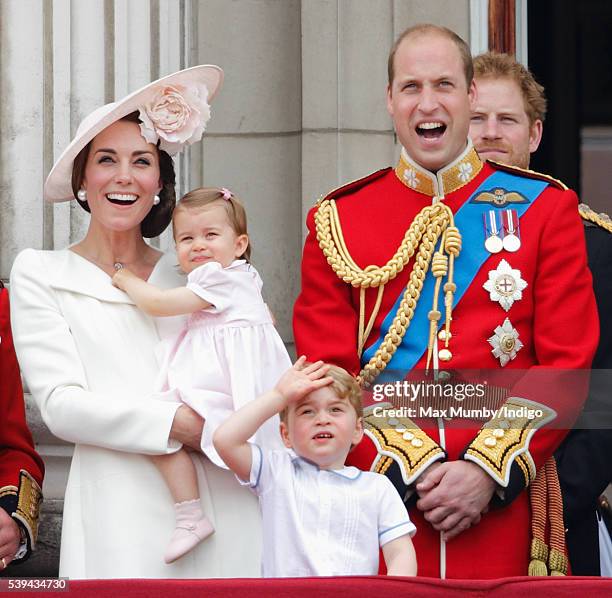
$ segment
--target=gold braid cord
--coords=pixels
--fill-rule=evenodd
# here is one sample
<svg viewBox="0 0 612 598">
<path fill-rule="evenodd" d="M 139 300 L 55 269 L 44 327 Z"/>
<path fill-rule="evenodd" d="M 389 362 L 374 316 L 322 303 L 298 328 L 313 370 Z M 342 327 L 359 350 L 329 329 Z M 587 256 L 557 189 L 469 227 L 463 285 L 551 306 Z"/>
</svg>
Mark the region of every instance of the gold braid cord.
<svg viewBox="0 0 612 598">
<path fill-rule="evenodd" d="M 532 537 L 530 555 L 530 562 L 528 568 L 528 576 L 548 576 L 547 564 L 549 553 L 549 549 L 545 537 L 547 501 L 547 482 L 545 468 L 542 468 L 529 489 L 529 494 L 531 509 L 531 525 Z"/>
<path fill-rule="evenodd" d="M 454 224 L 452 211 L 442 201 L 423 208 L 412 222 L 396 252 L 384 266 L 370 265 L 362 269 L 352 259 L 344 240 L 335 200 L 321 200 L 314 218 L 318 243 L 332 269 L 341 280 L 360 290 L 360 310 L 358 344 L 357 351 L 360 356 L 379 310 L 385 285 L 402 271 L 414 256 L 413 263 L 407 286 L 394 319 L 379 348 L 360 372 L 359 379 L 362 386 L 368 385 L 385 369 L 404 337 L 413 317 L 432 258 L 434 259 L 433 273 L 436 278 L 436 288 L 432 310 L 428 313 L 431 325 L 428 347 L 428 356 L 432 352 L 440 313 L 437 309 L 439 291 L 443 277 L 448 276 L 448 282 L 444 285 L 446 314 L 445 321 L 445 342 L 448 347 L 453 296 L 456 287 L 452 281 L 454 259 L 459 254 L 461 247 L 461 236 Z M 366 326 L 365 322 L 365 292 L 366 288 L 378 288 L 376 303 Z M 441 244 L 436 253 L 436 246 L 441 238 Z"/>
<path fill-rule="evenodd" d="M 565 554 L 565 541 L 562 500 L 560 487 L 554 458 L 552 456 L 538 472 L 537 476 L 529 489 L 532 521 L 532 538 L 528 576 L 563 576 L 567 574 L 568 566 L 567 558 Z M 545 534 L 547 528 L 549 533 L 549 541 L 547 545 Z"/>
<path fill-rule="evenodd" d="M 555 461 L 552 456 L 545 464 L 546 475 L 548 490 L 548 508 L 550 537 L 549 570 L 551 576 L 562 576 L 567 575 L 568 567 L 568 561 L 566 556 L 562 496 Z"/>
<path fill-rule="evenodd" d="M 602 213 L 597 213 L 593 210 L 586 204 L 579 204 L 579 213 L 582 218 L 599 226 L 612 233 L 612 220 L 608 214 Z"/>
</svg>

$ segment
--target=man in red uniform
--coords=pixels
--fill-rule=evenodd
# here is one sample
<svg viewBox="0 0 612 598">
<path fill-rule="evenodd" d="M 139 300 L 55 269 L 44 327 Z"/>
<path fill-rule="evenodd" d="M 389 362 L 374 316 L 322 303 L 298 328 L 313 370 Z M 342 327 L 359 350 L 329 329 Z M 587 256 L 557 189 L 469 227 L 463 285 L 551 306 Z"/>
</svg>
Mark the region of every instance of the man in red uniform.
<svg viewBox="0 0 612 598">
<path fill-rule="evenodd" d="M 390 51 L 387 106 L 403 149 L 398 164 L 333 191 L 310 211 L 302 268 L 302 292 L 295 305 L 294 328 L 298 353 L 338 364 L 357 374 L 378 401 L 384 395 L 383 376 L 393 371 L 391 380 L 400 380 L 413 371 L 430 370 L 438 381 L 449 381 L 456 371 L 479 369 L 525 377 L 506 397 L 506 411 L 488 415 L 477 408 L 462 418 L 449 418 L 440 402 L 438 411 L 373 409 L 365 420 L 367 438 L 355 450 L 350 462 L 388 474 L 409 506 L 418 531 L 415 539 L 420 575 L 455 578 L 487 578 L 527 574 L 531 539 L 529 498 L 525 490 L 563 437 L 563 430 L 539 430 L 553 419 L 569 393 L 574 411 L 584 399 L 582 382 L 562 376 L 545 381 L 555 408 L 534 401 L 533 390 L 543 387 L 536 375 L 589 367 L 598 340 L 597 319 L 575 193 L 549 177 L 481 161 L 468 138 L 471 105 L 476 97 L 469 47 L 458 36 L 445 28 L 422 24 L 404 32 Z M 478 407 L 477 399 L 461 403 Z"/>
<path fill-rule="evenodd" d="M 592 272 L 594 289 L 600 318 L 600 342 L 592 366 L 595 371 L 590 386 L 589 398 L 579 421 L 555 453 L 564 506 L 564 526 L 572 573 L 576 575 L 600 575 L 600 558 L 597 516 L 597 500 L 612 478 L 612 464 L 609 457 L 612 450 L 612 431 L 610 421 L 610 368 L 612 364 L 612 338 L 608 303 L 612 288 L 610 269 L 612 262 L 612 222 L 605 214 L 597 214 L 581 203 L 579 212 L 584 221 L 589 268 Z M 478 91 L 478 99 L 473 110 L 470 128 L 470 136 L 480 157 L 528 168 L 531 154 L 536 151 L 542 136 L 546 107 L 545 91 L 528 70 L 509 55 L 489 52 L 474 58 L 475 79 Z"/>
<path fill-rule="evenodd" d="M 26 423 L 22 385 L 12 340 L 9 315 L 8 292 L 0 283 L 0 572 L 14 562 L 19 562 L 28 557 L 35 543 L 38 525 L 39 506 L 42 499 L 41 488 L 44 472 L 44 466 L 41 458 L 35 451 L 31 434 Z"/>
</svg>

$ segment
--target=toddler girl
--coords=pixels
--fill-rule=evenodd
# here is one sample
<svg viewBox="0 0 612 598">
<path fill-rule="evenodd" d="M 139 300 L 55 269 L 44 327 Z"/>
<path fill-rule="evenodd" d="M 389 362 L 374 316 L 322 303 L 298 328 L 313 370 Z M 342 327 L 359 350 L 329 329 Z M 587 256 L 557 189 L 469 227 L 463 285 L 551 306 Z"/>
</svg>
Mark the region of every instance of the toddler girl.
<svg viewBox="0 0 612 598">
<path fill-rule="evenodd" d="M 250 250 L 245 211 L 239 200 L 228 189 L 200 188 L 189 192 L 177 205 L 173 214 L 173 232 L 179 265 L 187 275 L 187 287 L 165 290 L 154 287 L 122 267 L 113 278 L 113 284 L 127 293 L 140 309 L 153 316 L 171 316 L 190 313 L 186 325 L 177 337 L 160 343 L 160 390 L 173 399 L 177 396 L 205 419 L 201 444 L 203 451 L 212 462 L 221 467 L 227 468 L 213 447 L 212 438 L 216 428 L 236 410 L 273 387 L 280 374 L 292 364 L 261 295 L 262 282 L 256 270 L 249 262 Z M 185 449 L 175 453 L 152 457 L 167 483 L 175 502 L 176 526 L 164 558 L 170 563 L 182 556 L 215 530 L 202 512 L 194 464 Z M 272 448 L 281 447 L 278 418 L 273 417 L 254 436 L 257 443 Z"/>
</svg>

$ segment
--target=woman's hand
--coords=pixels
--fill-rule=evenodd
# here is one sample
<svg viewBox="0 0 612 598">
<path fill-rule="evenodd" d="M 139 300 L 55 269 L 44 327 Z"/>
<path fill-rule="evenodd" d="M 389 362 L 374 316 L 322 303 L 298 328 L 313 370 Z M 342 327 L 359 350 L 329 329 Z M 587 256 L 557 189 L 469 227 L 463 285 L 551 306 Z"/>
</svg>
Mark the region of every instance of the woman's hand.
<svg viewBox="0 0 612 598">
<path fill-rule="evenodd" d="M 192 409 L 186 405 L 181 405 L 177 410 L 174 418 L 169 437 L 180 442 L 184 445 L 192 448 L 201 452 L 201 440 L 204 423 L 204 419 Z"/>
</svg>

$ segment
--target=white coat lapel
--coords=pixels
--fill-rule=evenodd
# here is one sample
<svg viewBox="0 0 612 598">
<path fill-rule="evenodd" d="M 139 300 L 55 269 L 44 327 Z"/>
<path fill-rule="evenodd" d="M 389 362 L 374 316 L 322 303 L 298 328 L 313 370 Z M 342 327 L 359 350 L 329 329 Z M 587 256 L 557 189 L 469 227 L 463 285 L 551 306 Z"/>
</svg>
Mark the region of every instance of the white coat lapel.
<svg viewBox="0 0 612 598">
<path fill-rule="evenodd" d="M 69 250 L 45 252 L 44 260 L 48 262 L 49 285 L 55 289 L 88 296 L 104 301 L 114 303 L 135 304 L 128 295 L 122 291 L 112 286 L 111 279 L 105 272 L 84 258 Z"/>
</svg>

